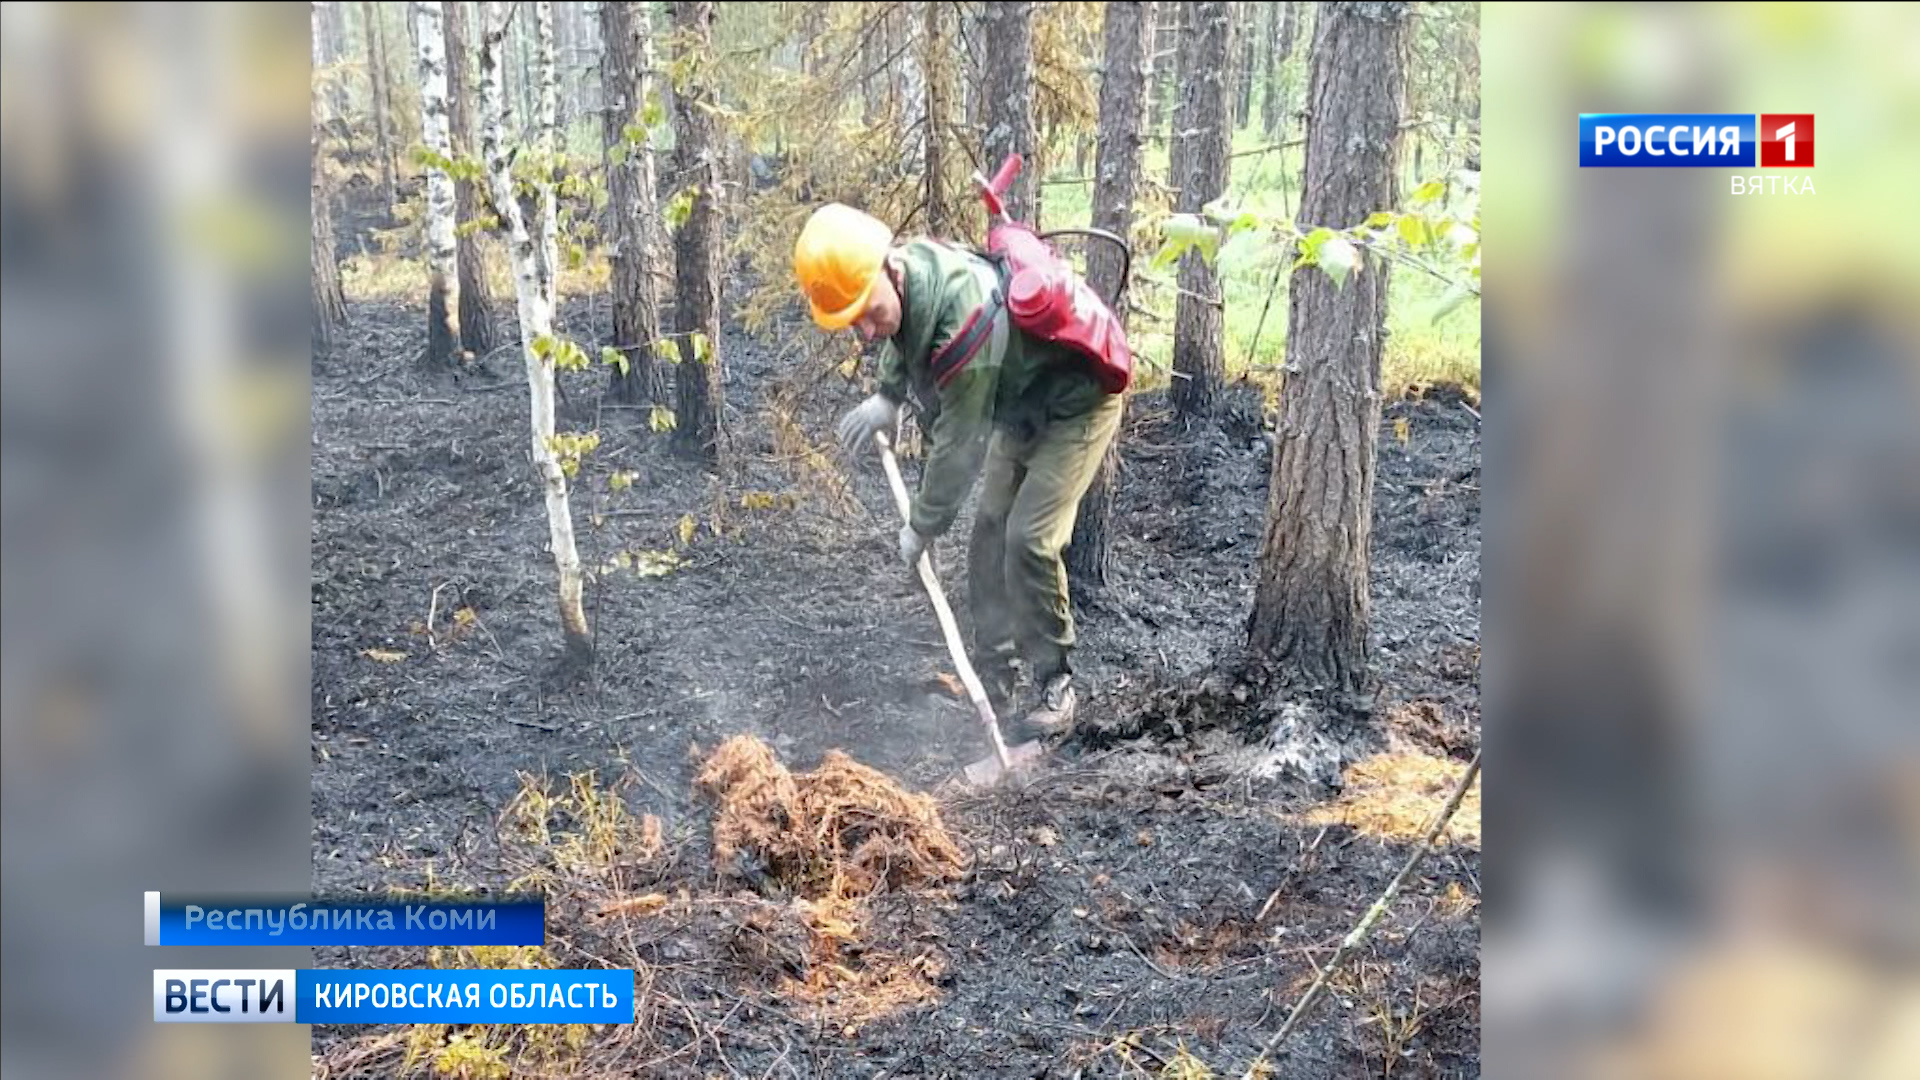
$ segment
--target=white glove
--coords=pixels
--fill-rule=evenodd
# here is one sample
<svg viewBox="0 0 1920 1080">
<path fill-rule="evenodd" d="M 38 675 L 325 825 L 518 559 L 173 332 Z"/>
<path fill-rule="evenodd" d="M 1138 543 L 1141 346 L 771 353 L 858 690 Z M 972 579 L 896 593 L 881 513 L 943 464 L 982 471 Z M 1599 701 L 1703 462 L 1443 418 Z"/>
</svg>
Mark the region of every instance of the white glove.
<svg viewBox="0 0 1920 1080">
<path fill-rule="evenodd" d="M 903 562 L 910 568 L 916 566 L 927 545 L 926 539 L 916 532 L 911 525 L 904 525 L 899 534 L 899 552 Z"/>
<path fill-rule="evenodd" d="M 885 431 L 891 440 L 897 436 L 899 417 L 899 407 L 884 395 L 876 393 L 845 414 L 838 426 L 837 432 L 843 448 L 850 456 L 861 452 L 877 432 Z"/>
</svg>

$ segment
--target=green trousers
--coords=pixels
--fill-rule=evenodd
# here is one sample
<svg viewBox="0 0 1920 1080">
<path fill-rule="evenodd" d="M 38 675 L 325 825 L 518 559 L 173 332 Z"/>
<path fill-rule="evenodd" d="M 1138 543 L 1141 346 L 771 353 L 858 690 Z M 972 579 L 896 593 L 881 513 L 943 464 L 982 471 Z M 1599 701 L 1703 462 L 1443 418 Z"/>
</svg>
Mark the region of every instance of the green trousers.
<svg viewBox="0 0 1920 1080">
<path fill-rule="evenodd" d="M 969 547 L 969 590 L 977 654 L 983 664 L 1002 664 L 1016 655 L 1022 658 L 1040 682 L 1067 669 L 1067 658 L 1076 640 L 1063 553 L 1071 538 L 1078 507 L 1118 429 L 1123 411 L 1123 397 L 1113 394 L 1087 414 L 1052 422 L 1028 435 L 997 429 L 990 444 Z"/>
</svg>

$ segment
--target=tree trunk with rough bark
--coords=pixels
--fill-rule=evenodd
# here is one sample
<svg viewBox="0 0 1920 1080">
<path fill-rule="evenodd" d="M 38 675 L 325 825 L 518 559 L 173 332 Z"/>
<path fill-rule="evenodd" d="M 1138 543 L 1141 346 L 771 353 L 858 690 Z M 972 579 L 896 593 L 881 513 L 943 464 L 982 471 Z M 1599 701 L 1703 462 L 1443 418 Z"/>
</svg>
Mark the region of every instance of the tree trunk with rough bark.
<svg viewBox="0 0 1920 1080">
<path fill-rule="evenodd" d="M 328 97 L 316 80 L 309 94 L 312 117 L 310 136 L 310 205 L 311 211 L 310 266 L 312 297 L 311 347 L 316 360 L 327 357 L 348 322 L 343 291 L 337 265 L 331 208 L 331 190 L 326 169 L 325 132 L 332 115 Z M 316 3 L 309 5 L 316 64 L 324 63 L 321 58 L 326 44 L 327 5 Z"/>
<path fill-rule="evenodd" d="M 1175 211 L 1195 214 L 1226 191 L 1229 171 L 1228 75 L 1232 43 L 1232 3 L 1187 3 L 1181 50 L 1180 105 L 1175 122 L 1174 173 Z M 1196 250 L 1190 250 L 1179 260 L 1174 346 L 1174 380 L 1169 395 L 1182 418 L 1210 417 L 1217 408 L 1225 383 L 1223 298 L 1217 269 Z"/>
<path fill-rule="evenodd" d="M 525 223 L 515 191 L 506 139 L 503 94 L 505 5 L 489 0 L 480 6 L 482 39 L 479 70 L 479 94 L 483 125 L 482 147 L 495 205 L 504 219 L 513 267 L 523 355 L 530 388 L 531 456 L 543 486 L 549 523 L 549 540 L 556 566 L 561 624 L 569 656 L 581 661 L 592 655 L 592 640 L 583 608 L 583 575 L 574 536 L 566 476 L 555 447 L 555 363 L 552 342 L 555 290 L 552 274 L 553 258 L 537 251 L 553 237 L 551 222 Z M 537 215 L 551 216 L 551 180 L 542 169 L 535 186 L 545 189 L 536 203 Z M 551 138 L 550 124 L 538 125 L 535 151 L 542 156 Z"/>
<path fill-rule="evenodd" d="M 1276 12 L 1266 64 L 1265 87 L 1262 105 L 1262 130 L 1270 141 L 1284 141 L 1290 86 L 1285 70 L 1297 37 L 1300 9 L 1300 3 L 1288 2 L 1281 4 Z"/>
<path fill-rule="evenodd" d="M 629 2 L 601 3 L 603 131 L 609 162 L 609 214 L 612 230 L 613 345 L 625 359 L 626 367 L 611 374 L 613 398 L 627 404 L 667 405 L 669 399 L 664 374 L 655 349 L 661 338 L 661 317 L 655 273 L 662 261 L 662 226 L 656 201 L 655 161 L 648 118 L 653 61 L 651 28 L 645 4 Z"/>
<path fill-rule="evenodd" d="M 712 110 L 713 92 L 704 73 L 696 73 L 674 98 L 675 170 L 682 192 L 691 196 L 690 210 L 676 237 L 676 336 L 681 360 L 676 371 L 676 445 L 682 453 L 712 462 L 720 461 L 723 388 L 718 322 L 720 225 L 717 186 L 721 177 L 718 140 Z M 687 50 L 675 59 L 695 63 L 711 55 L 714 6 L 710 0 L 673 0 L 672 12 L 677 48 Z"/>
<path fill-rule="evenodd" d="M 1249 648 L 1287 684 L 1335 700 L 1363 693 L 1369 680 L 1369 552 L 1377 434 L 1381 415 L 1380 370 L 1386 334 L 1388 265 L 1370 257 L 1341 286 L 1313 265 L 1295 270 L 1290 285 L 1288 353 L 1254 607 L 1249 622 Z M 1347 228 L 1397 204 L 1395 173 L 1406 80 L 1405 60 L 1414 4 L 1399 2 L 1367 2 L 1323 6 L 1314 35 L 1301 228 Z"/>
<path fill-rule="evenodd" d="M 1234 100 L 1233 125 L 1236 130 L 1247 125 L 1250 121 L 1256 56 L 1255 47 L 1263 8 L 1272 6 L 1264 4 L 1234 4 L 1235 36 L 1239 44 L 1234 67 Z"/>
<path fill-rule="evenodd" d="M 1119 1 L 1106 4 L 1103 37 L 1103 75 L 1100 92 L 1092 224 L 1129 239 L 1140 172 L 1147 97 L 1147 60 L 1154 47 L 1152 3 Z M 1098 587 L 1106 583 L 1110 564 L 1113 497 L 1120 442 L 1116 436 L 1081 504 L 1064 561 L 1075 582 Z M 1124 328 L 1127 322 L 1128 304 L 1126 282 L 1122 280 L 1122 256 L 1107 243 L 1093 242 L 1087 258 L 1088 285 L 1109 302 Z"/>
<path fill-rule="evenodd" d="M 371 106 L 375 125 L 376 141 L 385 211 L 390 221 L 398 201 L 397 197 L 394 156 L 390 131 L 391 111 L 391 91 L 382 14 L 379 5 L 368 0 L 363 0 L 362 9 L 366 24 L 368 48 L 368 67 L 371 85 Z"/>
<path fill-rule="evenodd" d="M 953 138 L 956 83 L 953 13 L 945 3 L 929 3 L 922 6 L 923 29 L 922 58 L 925 80 L 924 167 L 929 230 L 934 236 L 957 237 L 964 226 L 963 208 L 959 205 L 957 185 L 949 184 L 947 160 Z"/>
<path fill-rule="evenodd" d="M 497 345 L 494 315 L 495 304 L 487 278 L 484 248 L 480 241 L 481 196 L 474 181 L 463 177 L 455 179 L 456 259 L 458 267 L 458 322 L 463 348 L 475 358 L 487 357 Z M 462 0 L 442 3 L 451 132 L 455 156 L 463 161 L 477 158 L 478 141 L 473 102 L 473 86 L 470 69 L 471 45 L 467 28 L 471 4 Z"/>
<path fill-rule="evenodd" d="M 458 273 L 456 256 L 454 184 L 450 172 L 431 164 L 424 169 L 427 192 L 425 227 L 429 279 L 427 364 L 431 366 L 458 366 L 463 360 L 459 327 Z M 411 5 L 418 56 L 423 143 L 429 152 L 450 163 L 453 155 L 448 96 L 448 67 L 440 1 L 418 0 Z"/>
<path fill-rule="evenodd" d="M 984 141 L 984 172 L 990 175 L 1010 153 L 1019 153 L 1026 163 L 1003 201 L 1007 212 L 1014 219 L 1039 227 L 1041 163 L 1033 109 L 1032 25 L 1034 5 L 1030 1 L 988 4 L 983 16 L 983 47 L 985 55 L 985 81 L 982 87 L 987 107 L 987 129 Z"/>
</svg>

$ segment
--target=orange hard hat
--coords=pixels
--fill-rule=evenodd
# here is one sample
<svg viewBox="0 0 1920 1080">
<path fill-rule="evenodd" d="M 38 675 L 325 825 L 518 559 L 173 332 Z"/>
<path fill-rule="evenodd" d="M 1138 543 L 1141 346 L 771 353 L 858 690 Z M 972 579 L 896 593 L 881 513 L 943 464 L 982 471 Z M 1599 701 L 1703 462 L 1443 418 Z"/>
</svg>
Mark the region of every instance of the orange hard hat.
<svg viewBox="0 0 1920 1080">
<path fill-rule="evenodd" d="M 890 227 L 871 215 L 838 203 L 830 203 L 815 210 L 802 230 L 794 250 L 794 270 L 811 309 L 812 317 L 821 328 L 831 331 L 849 327 L 864 311 L 894 235 Z"/>
</svg>

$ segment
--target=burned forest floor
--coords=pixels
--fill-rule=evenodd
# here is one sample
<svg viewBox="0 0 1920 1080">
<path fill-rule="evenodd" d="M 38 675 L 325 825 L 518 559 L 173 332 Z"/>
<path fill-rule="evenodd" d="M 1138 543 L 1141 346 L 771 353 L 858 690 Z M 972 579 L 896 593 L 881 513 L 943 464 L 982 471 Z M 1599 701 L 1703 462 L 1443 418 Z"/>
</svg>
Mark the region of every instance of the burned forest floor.
<svg viewBox="0 0 1920 1080">
<path fill-rule="evenodd" d="M 986 754 L 926 598 L 893 553 L 898 522 L 877 460 L 845 461 L 829 448 L 833 421 L 862 391 L 785 343 L 723 334 L 728 458 L 718 469 L 677 455 L 645 410 L 612 407 L 603 370 L 562 374 L 559 429 L 600 433 L 571 490 L 597 656 L 587 672 L 564 669 L 545 507 L 529 454 L 526 379 L 512 345 L 455 374 L 422 369 L 423 310 L 355 302 L 347 341 L 312 376 L 312 634 L 313 872 L 315 893 L 538 887 L 548 892 L 548 964 L 637 969 L 638 1022 L 549 1040 L 528 1031 L 467 1032 L 466 1049 L 525 1076 L 1237 1076 L 1416 844 L 1421 825 L 1479 745 L 1479 417 L 1449 389 L 1387 404 L 1380 437 L 1372 555 L 1373 641 L 1379 695 L 1371 716 L 1335 736 L 1337 785 L 1314 783 L 1239 736 L 1134 723 L 1148 702 L 1183 693 L 1243 640 L 1266 505 L 1272 429 L 1260 386 L 1237 382 L 1218 421 L 1183 426 L 1157 391 L 1134 395 L 1123 434 L 1111 581 L 1078 597 L 1082 726 L 1103 736 L 1068 740 L 1027 784 L 981 792 L 953 783 L 962 766 Z M 1478 1075 L 1478 805 L 1448 835 L 1274 1065 L 1286 1077 Z M 883 818 L 853 831 L 886 844 L 828 853 L 818 865 L 716 837 L 717 818 L 745 782 L 825 813 Z M 450 1030 L 315 1029 L 317 1075 L 461 1075 Z M 317 957 L 322 964 L 394 967 L 519 961 L 344 949 Z M 593 354 L 609 336 L 606 307 L 568 303 L 561 328 Z M 964 518 L 933 554 L 964 624 Z M 722 783 L 713 762 L 721 749 L 769 756 Z M 846 810 L 864 791 L 895 810 Z"/>
</svg>

